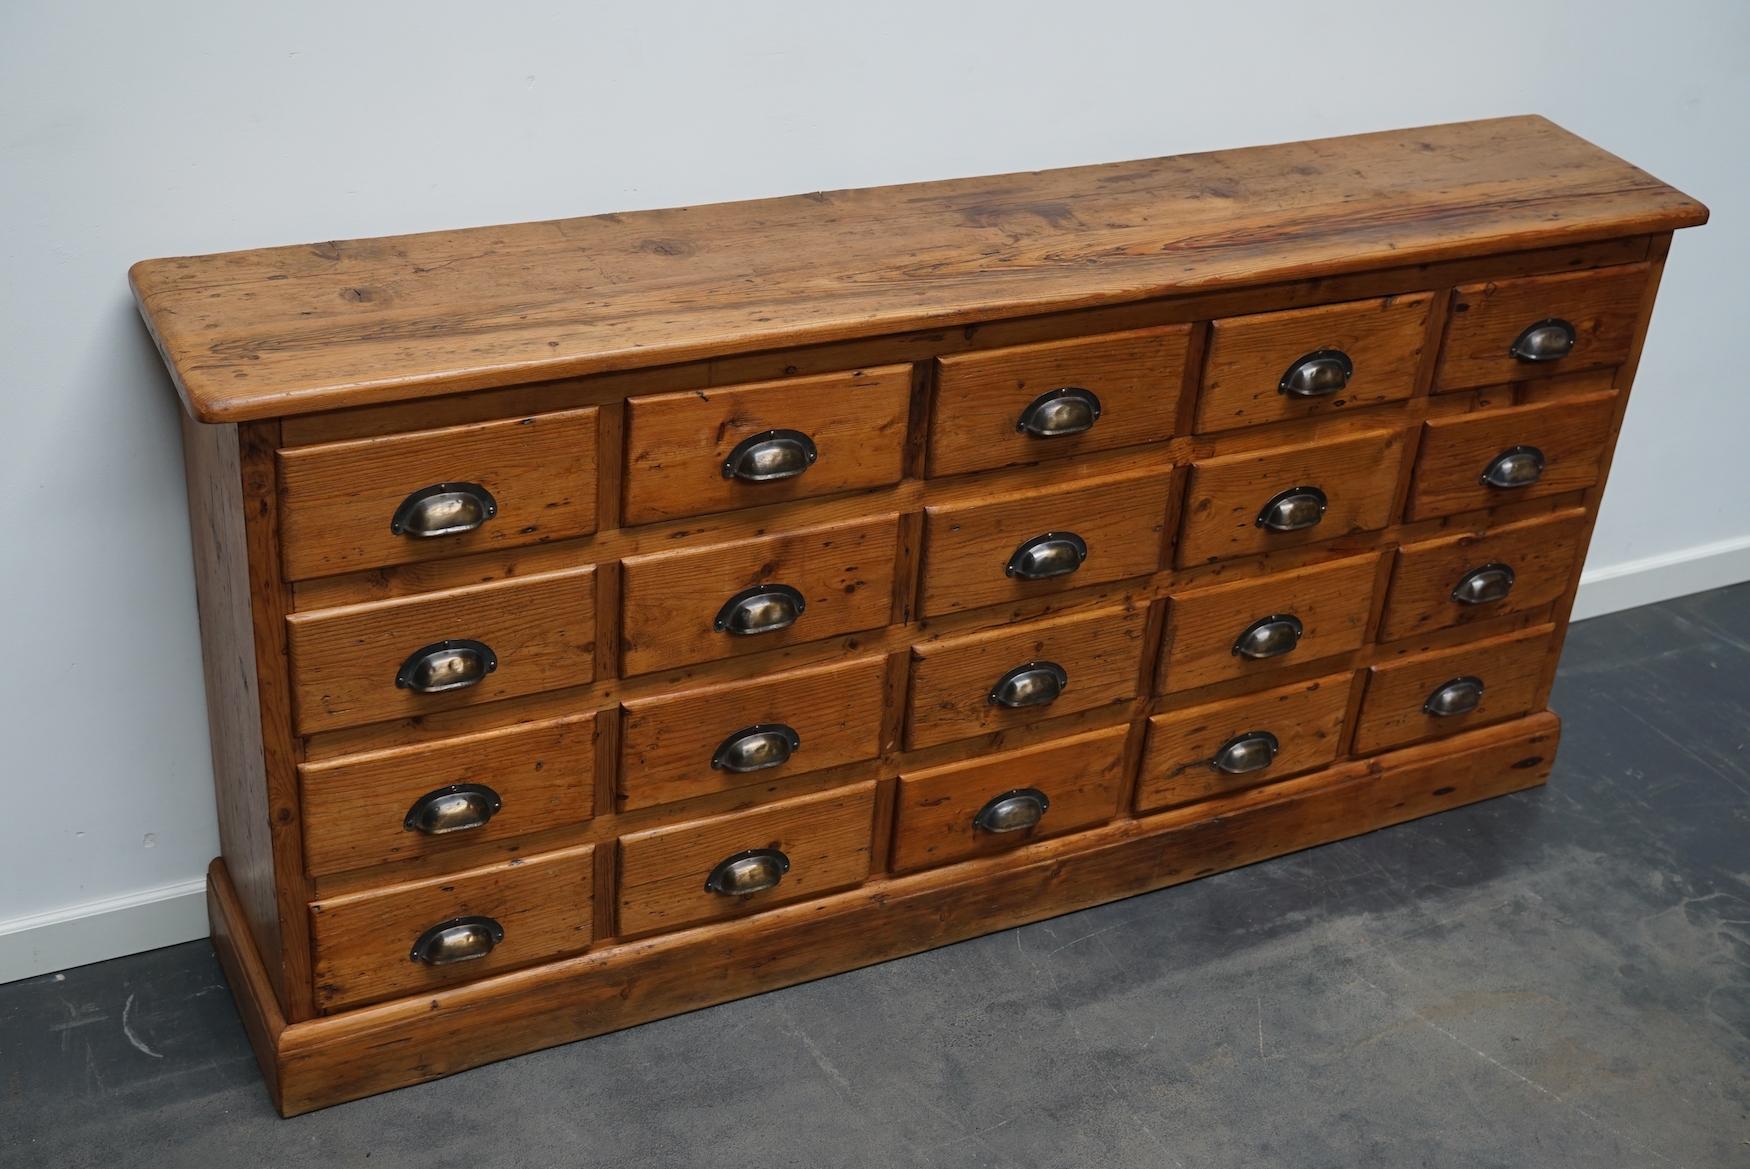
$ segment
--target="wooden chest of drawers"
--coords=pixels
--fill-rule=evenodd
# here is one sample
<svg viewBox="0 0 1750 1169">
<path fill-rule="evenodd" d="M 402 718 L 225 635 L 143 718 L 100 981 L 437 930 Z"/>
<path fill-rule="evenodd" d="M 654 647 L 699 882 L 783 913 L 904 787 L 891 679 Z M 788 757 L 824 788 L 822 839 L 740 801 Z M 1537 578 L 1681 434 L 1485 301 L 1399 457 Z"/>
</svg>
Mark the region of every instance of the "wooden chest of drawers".
<svg viewBox="0 0 1750 1169">
<path fill-rule="evenodd" d="M 134 292 L 181 392 L 223 852 L 210 871 L 213 935 L 278 1105 L 287 1114 L 1151 889 L 1542 782 L 1559 728 L 1545 700 L 1672 231 L 1706 221 L 1697 202 L 1540 119 L 1522 118 L 1044 173 L 141 263 Z"/>
</svg>

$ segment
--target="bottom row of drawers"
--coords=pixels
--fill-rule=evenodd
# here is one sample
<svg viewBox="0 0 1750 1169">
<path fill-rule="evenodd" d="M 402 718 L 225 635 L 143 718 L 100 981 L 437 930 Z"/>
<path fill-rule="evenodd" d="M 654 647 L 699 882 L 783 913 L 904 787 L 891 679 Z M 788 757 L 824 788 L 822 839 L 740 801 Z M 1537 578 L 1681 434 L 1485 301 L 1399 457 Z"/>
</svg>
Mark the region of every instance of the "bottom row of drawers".
<svg viewBox="0 0 1750 1169">
<path fill-rule="evenodd" d="M 311 905 L 317 1004 L 326 1010 L 414 992 L 583 951 L 593 940 L 596 847 L 584 845 L 434 879 L 330 898 Z M 618 840 L 617 936 L 634 937 L 713 921 L 858 885 L 871 874 L 877 784 L 866 782 L 739 812 L 630 833 Z M 997 852 L 1028 841 L 1098 825 L 1120 814 L 1129 725 L 1083 732 L 1051 743 L 899 775 L 889 867 L 902 874 Z M 1149 717 L 1134 805 L 1138 813 L 1151 813 L 1327 766 L 1338 757 L 1356 675 L 1345 672 Z M 1363 755 L 1526 713 L 1536 702 L 1554 631 L 1546 625 L 1492 640 L 1378 664 L 1368 671 L 1350 751 Z"/>
</svg>

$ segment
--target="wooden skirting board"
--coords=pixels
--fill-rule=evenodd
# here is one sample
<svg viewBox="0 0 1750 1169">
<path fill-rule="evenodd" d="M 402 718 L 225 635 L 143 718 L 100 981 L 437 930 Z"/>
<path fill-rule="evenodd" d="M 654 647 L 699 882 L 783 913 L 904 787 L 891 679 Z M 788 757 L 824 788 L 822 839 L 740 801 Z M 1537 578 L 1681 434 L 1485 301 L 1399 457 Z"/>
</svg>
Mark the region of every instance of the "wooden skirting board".
<svg viewBox="0 0 1750 1169">
<path fill-rule="evenodd" d="M 213 939 L 277 1106 L 287 1116 L 444 1076 L 496 1060 L 914 953 L 1201 877 L 1541 784 L 1550 775 L 1560 720 L 1546 712 L 1187 807 L 1034 844 L 1001 855 L 907 876 L 874 880 L 854 890 L 707 926 L 625 943 L 446 990 L 292 1024 L 284 1021 L 222 860 L 208 874 Z"/>
</svg>

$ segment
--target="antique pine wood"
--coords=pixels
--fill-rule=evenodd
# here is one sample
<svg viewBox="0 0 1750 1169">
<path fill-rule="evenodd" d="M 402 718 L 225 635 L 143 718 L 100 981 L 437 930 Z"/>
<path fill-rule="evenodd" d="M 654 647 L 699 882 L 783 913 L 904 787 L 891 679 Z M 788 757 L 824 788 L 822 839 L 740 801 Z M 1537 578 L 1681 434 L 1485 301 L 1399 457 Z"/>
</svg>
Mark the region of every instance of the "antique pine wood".
<svg viewBox="0 0 1750 1169">
<path fill-rule="evenodd" d="M 1190 878 L 1543 782 L 1558 725 L 1543 709 L 1673 229 L 1705 221 L 1701 205 L 1538 118 L 1517 118 L 1149 162 L 139 264 L 131 278 L 190 412 L 185 438 L 223 854 L 209 881 L 214 940 L 277 1103 L 287 1114 Z M 500 510 L 475 532 L 423 541 L 391 531 L 388 517 L 413 490 L 457 481 L 486 485 Z M 453 637 L 488 641 L 500 665 L 474 688 L 422 696 L 394 685 L 410 652 Z M 809 433 L 819 457 L 798 477 L 757 484 L 723 477 L 728 452 L 773 428 Z M 791 629 L 736 639 L 711 624 L 737 590 L 778 582 L 801 589 L 808 606 Z M 467 782 L 491 786 L 502 806 L 482 827 L 431 837 L 403 825 L 416 799 Z M 409 957 L 422 932 L 473 912 L 495 917 L 505 936 L 483 959 L 431 967 Z M 1085 434 L 1038 440 L 1015 428 L 1033 398 L 1070 385 L 1099 394 L 1102 414 Z M 740 774 L 711 767 L 718 746 L 743 727 L 792 726 L 803 744 L 780 766 Z M 1084 536 L 1089 558 L 1067 577 L 1025 583 L 1003 571 L 1019 544 L 1046 531 Z M 706 876 L 728 855 L 779 847 L 791 864 L 775 889 L 736 897 L 707 891 Z M 1005 670 L 1044 659 L 1064 667 L 1067 686 L 1047 705 L 1007 710 L 988 697 Z M 1278 389 L 1289 364 L 1317 349 L 1342 349 L 1355 372 L 1335 395 L 1295 400 Z M 1035 829 L 994 835 L 971 823 L 986 800 L 1021 786 L 1046 791 L 1051 806 Z M 1306 623 L 1293 652 L 1260 662 L 1236 658 L 1233 641 L 1255 619 L 1288 612 Z M 1328 493 L 1318 527 L 1266 533 L 1254 521 L 1270 495 L 1301 485 Z M 1548 463 L 1536 485 L 1504 492 L 1479 483 L 1488 460 L 1517 444 L 1539 445 Z M 1551 316 L 1575 325 L 1573 352 L 1535 367 L 1506 352 L 1526 325 Z M 1236 734 L 1276 734 L 1281 750 L 1262 771 L 1226 776 L 1208 762 Z M 1507 598 L 1466 609 L 1450 593 L 1465 570 L 1496 561 L 1515 569 Z M 1430 690 L 1460 673 L 1486 680 L 1478 712 L 1437 720 L 1421 710 Z"/>
</svg>

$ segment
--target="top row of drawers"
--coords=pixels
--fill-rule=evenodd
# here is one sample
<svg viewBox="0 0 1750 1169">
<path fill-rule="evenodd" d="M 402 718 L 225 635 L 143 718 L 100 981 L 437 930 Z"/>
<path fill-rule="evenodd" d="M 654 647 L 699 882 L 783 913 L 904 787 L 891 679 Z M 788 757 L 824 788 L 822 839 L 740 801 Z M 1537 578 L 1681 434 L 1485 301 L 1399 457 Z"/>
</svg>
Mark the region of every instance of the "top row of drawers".
<svg viewBox="0 0 1750 1169">
<path fill-rule="evenodd" d="M 293 579 L 583 535 L 597 529 L 598 410 L 581 409 L 283 450 L 279 465 L 285 573 Z M 631 397 L 626 408 L 622 519 L 628 526 L 890 484 L 903 478 L 913 367 L 894 366 L 708 390 Z M 1155 442 L 1173 437 L 1185 392 L 1192 326 L 1172 325 L 940 357 L 925 433 L 927 475 L 943 476 Z M 1413 394 L 1436 294 L 1427 292 L 1212 321 L 1192 426 L 1202 434 L 1406 399 Z M 1642 264 L 1456 288 L 1433 382 L 1436 390 L 1454 390 L 1619 363 L 1628 355 L 1648 270 Z"/>
</svg>

